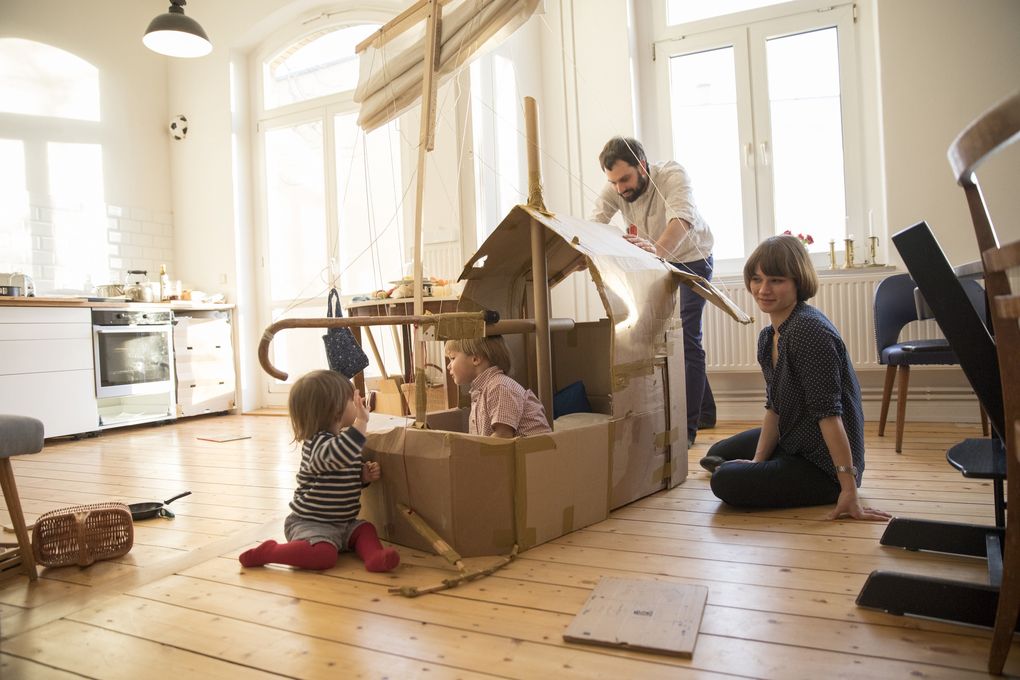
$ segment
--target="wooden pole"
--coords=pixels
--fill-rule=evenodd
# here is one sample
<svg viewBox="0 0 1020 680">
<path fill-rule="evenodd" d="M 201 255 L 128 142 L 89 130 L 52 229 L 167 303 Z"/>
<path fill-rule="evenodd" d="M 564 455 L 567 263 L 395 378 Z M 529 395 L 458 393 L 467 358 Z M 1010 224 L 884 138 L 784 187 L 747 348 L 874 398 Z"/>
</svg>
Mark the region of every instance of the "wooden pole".
<svg viewBox="0 0 1020 680">
<path fill-rule="evenodd" d="M 531 220 L 531 242 L 537 377 L 537 395 L 544 407 L 547 419 L 551 427 L 553 415 L 552 403 L 551 342 L 549 322 L 549 290 L 545 230 L 544 226 L 536 220 Z M 537 105 L 533 97 L 524 97 L 526 126 L 529 190 L 529 205 L 545 211 L 542 197 Z"/>
<path fill-rule="evenodd" d="M 440 52 L 441 21 L 439 0 L 430 0 L 426 25 L 426 51 L 423 66 L 423 86 L 416 184 L 414 251 L 414 316 L 423 315 L 423 231 L 422 227 L 425 178 L 426 153 L 434 148 L 436 91 L 436 68 Z M 425 427 L 427 396 L 425 381 L 426 348 L 421 326 L 415 325 L 413 333 L 414 340 L 412 350 L 414 361 L 415 407 L 415 427 Z"/>
</svg>

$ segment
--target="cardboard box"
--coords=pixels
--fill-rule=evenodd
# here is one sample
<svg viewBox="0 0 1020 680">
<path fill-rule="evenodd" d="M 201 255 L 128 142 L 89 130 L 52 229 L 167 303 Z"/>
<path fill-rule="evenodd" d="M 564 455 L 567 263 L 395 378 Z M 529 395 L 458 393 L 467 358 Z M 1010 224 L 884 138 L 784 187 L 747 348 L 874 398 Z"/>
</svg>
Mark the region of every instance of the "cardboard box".
<svg viewBox="0 0 1020 680">
<path fill-rule="evenodd" d="M 382 539 L 432 553 L 432 546 L 400 515 L 398 503 L 412 508 L 449 544 L 464 557 L 509 553 L 515 543 L 521 551 L 607 518 L 609 507 L 609 425 L 604 423 L 549 434 L 506 440 L 466 435 L 467 409 L 458 409 L 430 415 L 429 427 L 448 427 L 452 430 L 401 428 L 369 433 L 364 456 L 379 461 L 384 477 L 364 490 L 362 516 L 376 524 Z"/>
<path fill-rule="evenodd" d="M 582 379 L 593 407 L 605 420 L 545 435 L 507 440 L 466 435 L 466 409 L 429 414 L 429 430 L 401 427 L 369 434 L 366 455 L 381 462 L 383 478 L 363 493 L 364 516 L 376 523 L 384 539 L 431 553 L 434 547 L 416 533 L 397 506 L 404 503 L 418 513 L 451 547 L 465 557 L 508 553 L 516 543 L 522 551 L 607 518 L 609 510 L 682 482 L 687 474 L 686 419 L 683 346 L 677 286 L 688 284 L 744 322 L 751 321 L 704 280 L 684 274 L 658 258 L 626 242 L 615 227 L 551 214 L 529 206 L 516 206 L 466 264 L 460 278 L 466 281 L 457 311 L 496 311 L 502 319 L 533 318 L 531 235 L 534 224 L 544 227 L 547 273 L 552 286 L 581 269 L 589 274 L 602 302 L 606 319 L 575 324 L 573 330 L 551 333 L 551 377 L 554 391 Z M 512 360 L 510 376 L 527 387 L 537 390 L 536 344 L 532 333 L 505 335 Z"/>
</svg>

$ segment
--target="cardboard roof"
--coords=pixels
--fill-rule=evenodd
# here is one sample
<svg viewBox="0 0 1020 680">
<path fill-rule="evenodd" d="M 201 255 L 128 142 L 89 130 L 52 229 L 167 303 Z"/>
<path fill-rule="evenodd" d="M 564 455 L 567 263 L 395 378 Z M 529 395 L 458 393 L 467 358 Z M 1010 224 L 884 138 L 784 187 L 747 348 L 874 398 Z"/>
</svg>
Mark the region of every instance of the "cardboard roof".
<svg viewBox="0 0 1020 680">
<path fill-rule="evenodd" d="M 518 205 L 511 210 L 467 263 L 459 278 L 467 281 L 461 299 L 463 309 L 470 305 L 499 311 L 503 318 L 516 318 L 531 269 L 530 225 L 533 219 L 545 227 L 548 275 L 551 287 L 571 274 L 587 266 L 611 319 L 618 324 L 628 319 L 633 322 L 647 310 L 656 318 L 669 318 L 673 312 L 672 293 L 677 283 L 683 283 L 741 323 L 751 323 L 751 318 L 703 277 L 680 271 L 659 257 L 627 242 L 617 227 L 567 216 L 554 215 L 528 205 Z"/>
</svg>

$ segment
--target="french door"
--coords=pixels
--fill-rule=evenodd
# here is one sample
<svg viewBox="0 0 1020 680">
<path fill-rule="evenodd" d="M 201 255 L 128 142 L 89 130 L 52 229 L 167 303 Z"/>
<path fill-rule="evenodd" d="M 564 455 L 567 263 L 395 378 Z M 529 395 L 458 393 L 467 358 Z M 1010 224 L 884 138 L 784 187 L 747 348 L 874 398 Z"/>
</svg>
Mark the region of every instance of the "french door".
<svg viewBox="0 0 1020 680">
<path fill-rule="evenodd" d="M 859 111 L 857 96 L 852 7 L 843 5 L 824 12 L 811 12 L 702 33 L 656 45 L 659 90 L 668 94 L 660 99 L 660 115 L 668 124 L 665 136 L 674 158 L 688 169 L 694 184 L 695 200 L 716 236 L 715 256 L 718 264 L 740 262 L 763 238 L 786 231 L 812 235 L 819 261 L 831 238 L 839 242 L 862 225 L 864 212 L 861 199 Z"/>
</svg>

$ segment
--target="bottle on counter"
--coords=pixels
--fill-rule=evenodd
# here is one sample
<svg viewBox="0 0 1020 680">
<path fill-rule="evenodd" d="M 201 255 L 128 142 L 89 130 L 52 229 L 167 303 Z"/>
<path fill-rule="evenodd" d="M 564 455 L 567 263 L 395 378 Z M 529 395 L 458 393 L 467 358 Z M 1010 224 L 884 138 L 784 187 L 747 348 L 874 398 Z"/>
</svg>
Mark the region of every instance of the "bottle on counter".
<svg viewBox="0 0 1020 680">
<path fill-rule="evenodd" d="M 167 273 L 165 264 L 161 264 L 160 267 L 159 281 L 160 285 L 160 297 L 161 301 L 166 301 L 171 299 L 172 291 L 168 274 Z"/>
</svg>

